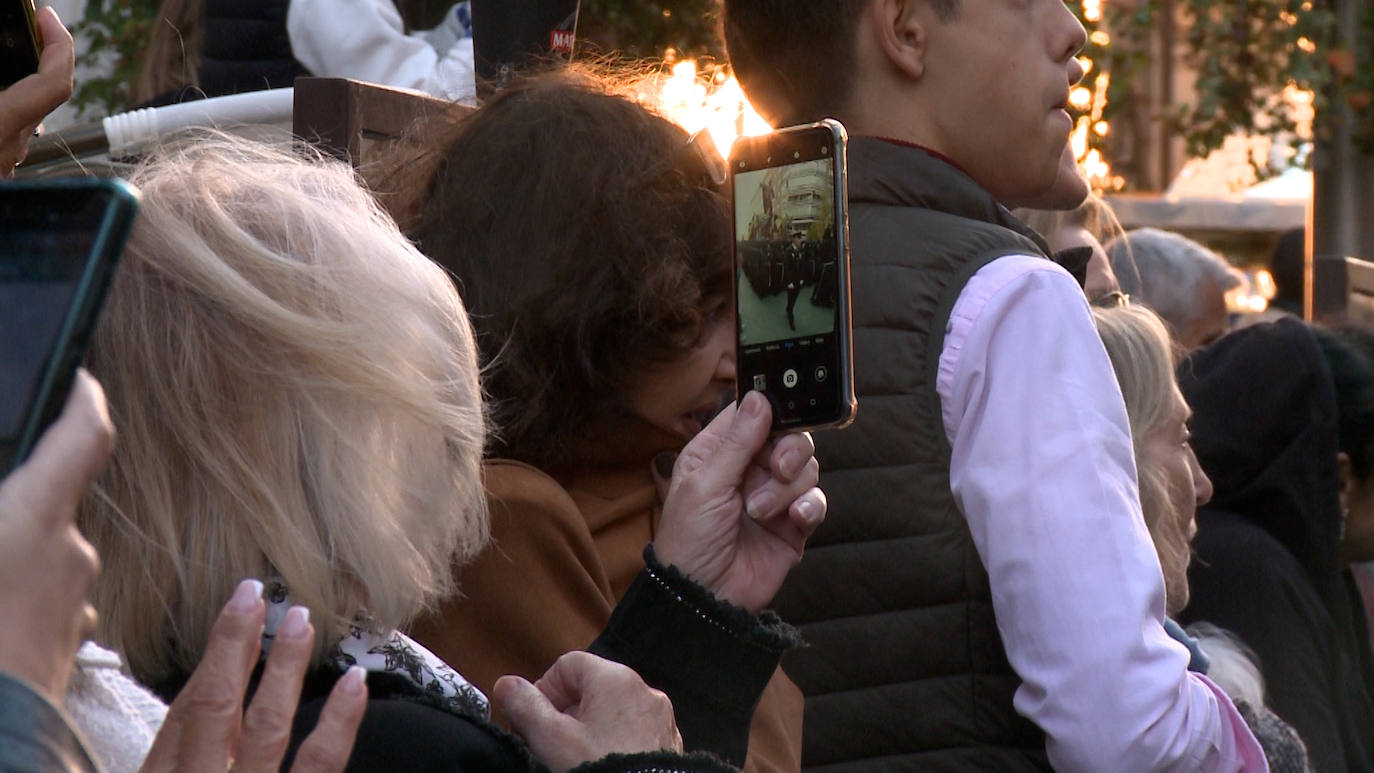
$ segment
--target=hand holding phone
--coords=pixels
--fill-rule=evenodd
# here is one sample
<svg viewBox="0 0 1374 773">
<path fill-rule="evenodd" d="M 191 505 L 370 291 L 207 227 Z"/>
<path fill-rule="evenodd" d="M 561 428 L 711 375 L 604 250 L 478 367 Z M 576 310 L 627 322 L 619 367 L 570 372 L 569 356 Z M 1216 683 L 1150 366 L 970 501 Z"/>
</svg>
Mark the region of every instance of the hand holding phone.
<svg viewBox="0 0 1374 773">
<path fill-rule="evenodd" d="M 78 178 L 63 180 L 0 183 L 0 475 L 23 462 L 41 434 L 60 412 L 82 359 L 137 209 L 137 192 L 122 181 Z"/>
<path fill-rule="evenodd" d="M 843 427 L 852 421 L 857 406 L 852 386 L 852 328 L 849 304 L 849 267 L 844 127 L 834 120 L 787 129 L 761 137 L 740 139 L 732 149 L 729 163 L 734 204 L 738 386 L 741 395 L 751 390 L 762 392 L 772 405 L 774 432 Z"/>
<path fill-rule="evenodd" d="M 0 177 L 9 177 L 27 153 L 28 143 L 45 117 L 69 98 L 73 90 L 74 48 L 71 36 L 53 10 L 46 7 L 33 14 L 32 0 L 0 0 Z"/>
</svg>

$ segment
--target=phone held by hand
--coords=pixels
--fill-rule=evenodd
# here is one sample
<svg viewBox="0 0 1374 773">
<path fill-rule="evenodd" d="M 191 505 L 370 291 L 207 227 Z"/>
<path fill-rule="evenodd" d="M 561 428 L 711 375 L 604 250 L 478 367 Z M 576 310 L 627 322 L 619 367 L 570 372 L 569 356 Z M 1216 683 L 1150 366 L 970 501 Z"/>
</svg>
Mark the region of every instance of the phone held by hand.
<svg viewBox="0 0 1374 773">
<path fill-rule="evenodd" d="M 85 351 L 138 207 L 138 191 L 122 181 L 87 178 L 0 182 L 0 474 L 6 474 L 25 460 L 42 433 L 60 414 Z"/>
<path fill-rule="evenodd" d="M 764 136 L 740 139 L 732 148 L 729 161 L 734 216 L 738 386 L 741 396 L 751 390 L 762 392 L 773 406 L 774 432 L 843 427 L 852 422 L 857 408 L 852 379 L 852 328 L 850 311 L 845 129 L 838 121 L 828 121 L 785 129 Z"/>
<path fill-rule="evenodd" d="M 22 79 L 37 72 L 40 58 L 40 43 L 35 21 L 35 8 L 33 0 L 0 0 L 0 89 L 7 88 Z"/>
</svg>

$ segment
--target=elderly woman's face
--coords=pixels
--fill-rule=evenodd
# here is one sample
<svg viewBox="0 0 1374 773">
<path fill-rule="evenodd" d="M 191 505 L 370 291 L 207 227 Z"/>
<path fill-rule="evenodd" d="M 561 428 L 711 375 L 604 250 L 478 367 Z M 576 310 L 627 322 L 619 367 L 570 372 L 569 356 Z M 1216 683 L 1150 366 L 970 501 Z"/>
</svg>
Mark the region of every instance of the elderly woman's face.
<svg viewBox="0 0 1374 773">
<path fill-rule="evenodd" d="M 1187 569 L 1191 555 L 1191 540 L 1196 531 L 1196 509 L 1211 499 L 1212 484 L 1202 470 L 1190 444 L 1187 423 L 1189 409 L 1181 394 L 1175 388 L 1172 408 L 1166 420 L 1145 435 L 1141 446 L 1142 464 L 1163 473 L 1168 485 L 1168 505 L 1162 513 L 1146 514 L 1147 520 L 1156 520 L 1150 527 L 1165 579 L 1169 613 L 1174 614 L 1186 605 L 1188 597 Z"/>
<path fill-rule="evenodd" d="M 640 376 L 630 390 L 630 405 L 635 414 L 654 426 L 685 439 L 695 436 L 720 409 L 734 391 L 735 373 L 735 329 L 733 299 L 723 295 L 714 295 L 707 298 L 704 305 L 707 315 L 699 339 L 691 349 L 675 359 L 653 368 Z"/>
</svg>

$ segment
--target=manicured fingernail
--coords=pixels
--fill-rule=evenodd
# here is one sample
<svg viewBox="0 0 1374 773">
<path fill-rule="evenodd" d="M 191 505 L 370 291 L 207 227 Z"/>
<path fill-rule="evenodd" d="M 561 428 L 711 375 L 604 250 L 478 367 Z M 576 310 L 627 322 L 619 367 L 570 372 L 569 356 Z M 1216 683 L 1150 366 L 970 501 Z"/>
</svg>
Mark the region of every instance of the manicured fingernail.
<svg viewBox="0 0 1374 773">
<path fill-rule="evenodd" d="M 253 579 L 241 581 L 231 598 L 229 606 L 232 611 L 241 614 L 249 614 L 255 611 L 262 597 L 263 585 L 260 581 Z"/>
<path fill-rule="evenodd" d="M 823 514 L 819 505 L 811 499 L 805 499 L 797 504 L 797 512 L 802 521 L 809 526 L 815 526 L 821 519 Z"/>
<path fill-rule="evenodd" d="M 794 479 L 800 472 L 805 460 L 799 451 L 793 450 L 785 453 L 780 460 L 779 464 L 781 473 L 789 479 Z"/>
<path fill-rule="evenodd" d="M 742 402 L 740 411 L 742 415 L 752 418 L 762 415 L 764 405 L 766 400 L 761 394 L 755 391 L 752 391 L 747 394 Z"/>
<path fill-rule="evenodd" d="M 774 508 L 776 504 L 776 496 L 770 492 L 765 491 L 761 491 L 756 493 L 747 501 L 746 508 L 748 515 L 752 518 L 756 520 L 764 518 L 768 516 Z"/>
<path fill-rule="evenodd" d="M 278 638 L 284 639 L 297 640 L 305 638 L 308 634 L 310 612 L 308 608 L 300 606 L 293 606 L 288 610 L 278 631 Z"/>
<path fill-rule="evenodd" d="M 350 667 L 340 679 L 340 688 L 343 693 L 354 696 L 361 695 L 364 691 L 366 671 L 363 667 L 355 665 Z"/>
<path fill-rule="evenodd" d="M 655 469 L 660 477 L 666 479 L 671 479 L 673 475 L 675 463 L 678 456 L 676 452 L 664 451 L 655 456 L 653 462 Z"/>
</svg>

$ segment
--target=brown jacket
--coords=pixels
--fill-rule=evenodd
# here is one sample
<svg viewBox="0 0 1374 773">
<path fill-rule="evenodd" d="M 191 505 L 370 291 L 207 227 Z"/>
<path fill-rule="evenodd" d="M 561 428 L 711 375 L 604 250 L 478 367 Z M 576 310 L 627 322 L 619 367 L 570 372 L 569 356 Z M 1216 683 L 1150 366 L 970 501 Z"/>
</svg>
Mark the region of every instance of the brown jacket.
<svg viewBox="0 0 1374 773">
<path fill-rule="evenodd" d="M 461 598 L 448 600 L 435 615 L 416 622 L 411 634 L 488 694 L 498 677 L 511 673 L 535 680 L 564 652 L 586 648 L 604 628 L 615 605 L 643 566 L 642 550 L 653 538 L 661 510 L 650 470 L 651 455 L 637 455 L 635 462 L 569 475 L 562 483 L 530 465 L 504 460 L 489 461 L 485 467 L 485 484 L 491 512 L 492 544 L 459 574 Z M 765 690 L 753 720 L 746 771 L 797 771 L 800 766 L 803 695 L 779 669 Z M 681 447 L 664 439 L 666 449 Z"/>
</svg>

